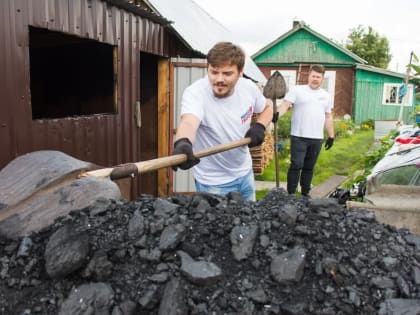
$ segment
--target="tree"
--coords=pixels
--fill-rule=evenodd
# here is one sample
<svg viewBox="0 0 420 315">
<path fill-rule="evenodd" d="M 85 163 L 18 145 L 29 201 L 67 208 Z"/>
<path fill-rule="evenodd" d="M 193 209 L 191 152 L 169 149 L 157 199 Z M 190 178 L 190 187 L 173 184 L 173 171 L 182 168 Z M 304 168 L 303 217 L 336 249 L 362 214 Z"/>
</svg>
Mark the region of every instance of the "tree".
<svg viewBox="0 0 420 315">
<path fill-rule="evenodd" d="M 420 91 L 420 66 L 419 59 L 416 54 L 415 55 L 413 51 L 411 54 L 410 63 L 407 67 L 409 68 L 407 70 L 410 75 L 411 73 L 411 77 L 410 79 L 412 83 L 416 86 L 416 92 L 419 93 Z"/>
<path fill-rule="evenodd" d="M 369 26 L 367 30 L 362 26 L 360 24 L 357 28 L 351 29 L 346 42 L 346 48 L 360 57 L 366 60 L 368 64 L 377 67 L 386 69 L 392 57 L 390 53 L 389 43 L 387 37 L 382 37 Z"/>
</svg>

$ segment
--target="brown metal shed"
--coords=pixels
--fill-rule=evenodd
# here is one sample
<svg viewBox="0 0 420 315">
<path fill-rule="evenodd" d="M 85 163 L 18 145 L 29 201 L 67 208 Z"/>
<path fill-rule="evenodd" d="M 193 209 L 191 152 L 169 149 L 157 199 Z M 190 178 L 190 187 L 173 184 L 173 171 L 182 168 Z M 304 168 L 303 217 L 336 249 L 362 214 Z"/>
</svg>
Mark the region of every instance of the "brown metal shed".
<svg viewBox="0 0 420 315">
<path fill-rule="evenodd" d="M 108 166 L 151 159 L 168 155 L 171 135 L 169 130 L 170 110 L 169 102 L 170 56 L 193 57 L 203 57 L 192 51 L 168 27 L 169 21 L 151 12 L 138 1 L 106 0 L 5 0 L 0 2 L 1 17 L 0 22 L 1 59 L 0 104 L 0 169 L 16 157 L 36 150 L 59 150 L 76 158 L 103 166 Z M 161 195 L 168 193 L 168 170 L 161 170 L 132 179 L 130 197 L 135 197 L 142 193 Z"/>
</svg>

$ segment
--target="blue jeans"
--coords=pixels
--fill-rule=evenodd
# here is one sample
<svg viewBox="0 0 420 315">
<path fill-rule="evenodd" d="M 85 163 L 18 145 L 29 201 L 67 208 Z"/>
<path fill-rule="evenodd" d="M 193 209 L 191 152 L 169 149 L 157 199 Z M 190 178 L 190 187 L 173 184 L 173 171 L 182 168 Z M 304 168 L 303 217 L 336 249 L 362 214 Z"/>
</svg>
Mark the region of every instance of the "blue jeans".
<svg viewBox="0 0 420 315">
<path fill-rule="evenodd" d="M 206 192 L 222 196 L 226 195 L 230 192 L 237 192 L 241 193 L 244 201 L 256 201 L 255 191 L 254 176 L 252 169 L 248 174 L 242 177 L 238 178 L 231 182 L 219 185 L 206 185 L 195 180 L 196 192 Z"/>
<path fill-rule="evenodd" d="M 302 194 L 308 194 L 311 188 L 311 183 L 313 176 L 313 170 L 322 147 L 323 139 L 315 139 L 291 136 L 291 164 L 288 171 L 287 178 L 287 191 L 291 194 L 295 193 L 300 179 L 301 190 Z"/>
</svg>

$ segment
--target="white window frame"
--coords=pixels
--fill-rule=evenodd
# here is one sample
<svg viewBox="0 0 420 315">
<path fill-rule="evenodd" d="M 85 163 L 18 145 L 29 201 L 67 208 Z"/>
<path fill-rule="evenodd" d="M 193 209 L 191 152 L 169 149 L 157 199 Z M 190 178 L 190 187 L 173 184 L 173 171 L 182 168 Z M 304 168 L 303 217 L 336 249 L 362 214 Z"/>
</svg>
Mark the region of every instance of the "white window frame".
<svg viewBox="0 0 420 315">
<path fill-rule="evenodd" d="M 336 71 L 325 71 L 324 78 L 321 87 L 327 91 L 330 95 L 332 104 L 334 104 L 335 89 L 336 75 Z"/>
<path fill-rule="evenodd" d="M 403 83 L 384 83 L 383 92 L 382 105 L 405 106 L 409 107 L 412 105 L 413 99 L 413 88 L 414 88 L 412 84 L 408 84 L 407 86 L 407 90 L 405 95 L 400 101 L 398 96 L 400 88 L 403 86 Z"/>
<path fill-rule="evenodd" d="M 285 80 L 287 88 L 289 89 L 294 86 L 296 85 L 296 70 L 271 70 L 270 76 L 271 75 L 277 71 L 280 72 L 283 77 Z"/>
</svg>

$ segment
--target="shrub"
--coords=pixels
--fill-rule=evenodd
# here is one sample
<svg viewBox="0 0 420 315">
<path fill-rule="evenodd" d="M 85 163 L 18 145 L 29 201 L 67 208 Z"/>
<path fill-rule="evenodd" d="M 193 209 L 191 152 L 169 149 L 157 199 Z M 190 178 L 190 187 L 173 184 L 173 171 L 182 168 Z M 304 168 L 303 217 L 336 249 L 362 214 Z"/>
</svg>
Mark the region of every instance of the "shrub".
<svg viewBox="0 0 420 315">
<path fill-rule="evenodd" d="M 363 121 L 360 125 L 360 129 L 363 130 L 372 130 L 374 129 L 374 125 L 375 123 L 373 119 L 367 119 L 369 120 Z"/>
<path fill-rule="evenodd" d="M 334 120 L 334 130 L 335 136 L 336 138 L 341 137 L 345 137 L 349 135 L 350 134 L 352 134 L 355 128 L 355 124 L 352 120 L 348 119 L 336 119 L 338 120 Z"/>
<path fill-rule="evenodd" d="M 356 183 L 362 182 L 366 182 L 368 175 L 370 175 L 372 170 L 375 166 L 385 155 L 395 142 L 395 138 L 399 133 L 395 130 L 391 130 L 390 133 L 379 140 L 372 149 L 365 153 L 363 162 L 364 170 L 363 174 L 361 174 L 343 184 L 343 188 L 350 188 Z"/>
<path fill-rule="evenodd" d="M 334 121 L 334 126 L 335 138 L 347 136 L 353 133 L 355 128 L 355 124 L 352 120 L 348 119 L 338 119 Z M 279 118 L 278 122 L 277 131 L 279 139 L 290 139 L 291 121 L 291 111 L 289 111 Z M 367 130 L 373 129 L 374 121 L 373 120 L 365 122 L 368 126 L 364 127 L 366 131 Z M 328 136 L 325 132 L 325 137 L 329 137 Z"/>
<path fill-rule="evenodd" d="M 369 171 L 384 157 L 386 153 L 391 147 L 394 143 L 394 141 L 389 134 L 386 136 L 380 139 L 380 143 L 376 144 L 374 149 L 366 153 L 365 158 L 364 165 L 365 163 L 365 171 L 367 170 Z"/>
<path fill-rule="evenodd" d="M 291 111 L 287 111 L 282 117 L 280 117 L 277 123 L 278 124 L 277 129 L 278 127 L 277 132 L 279 139 L 286 139 L 290 137 L 291 123 Z"/>
</svg>

